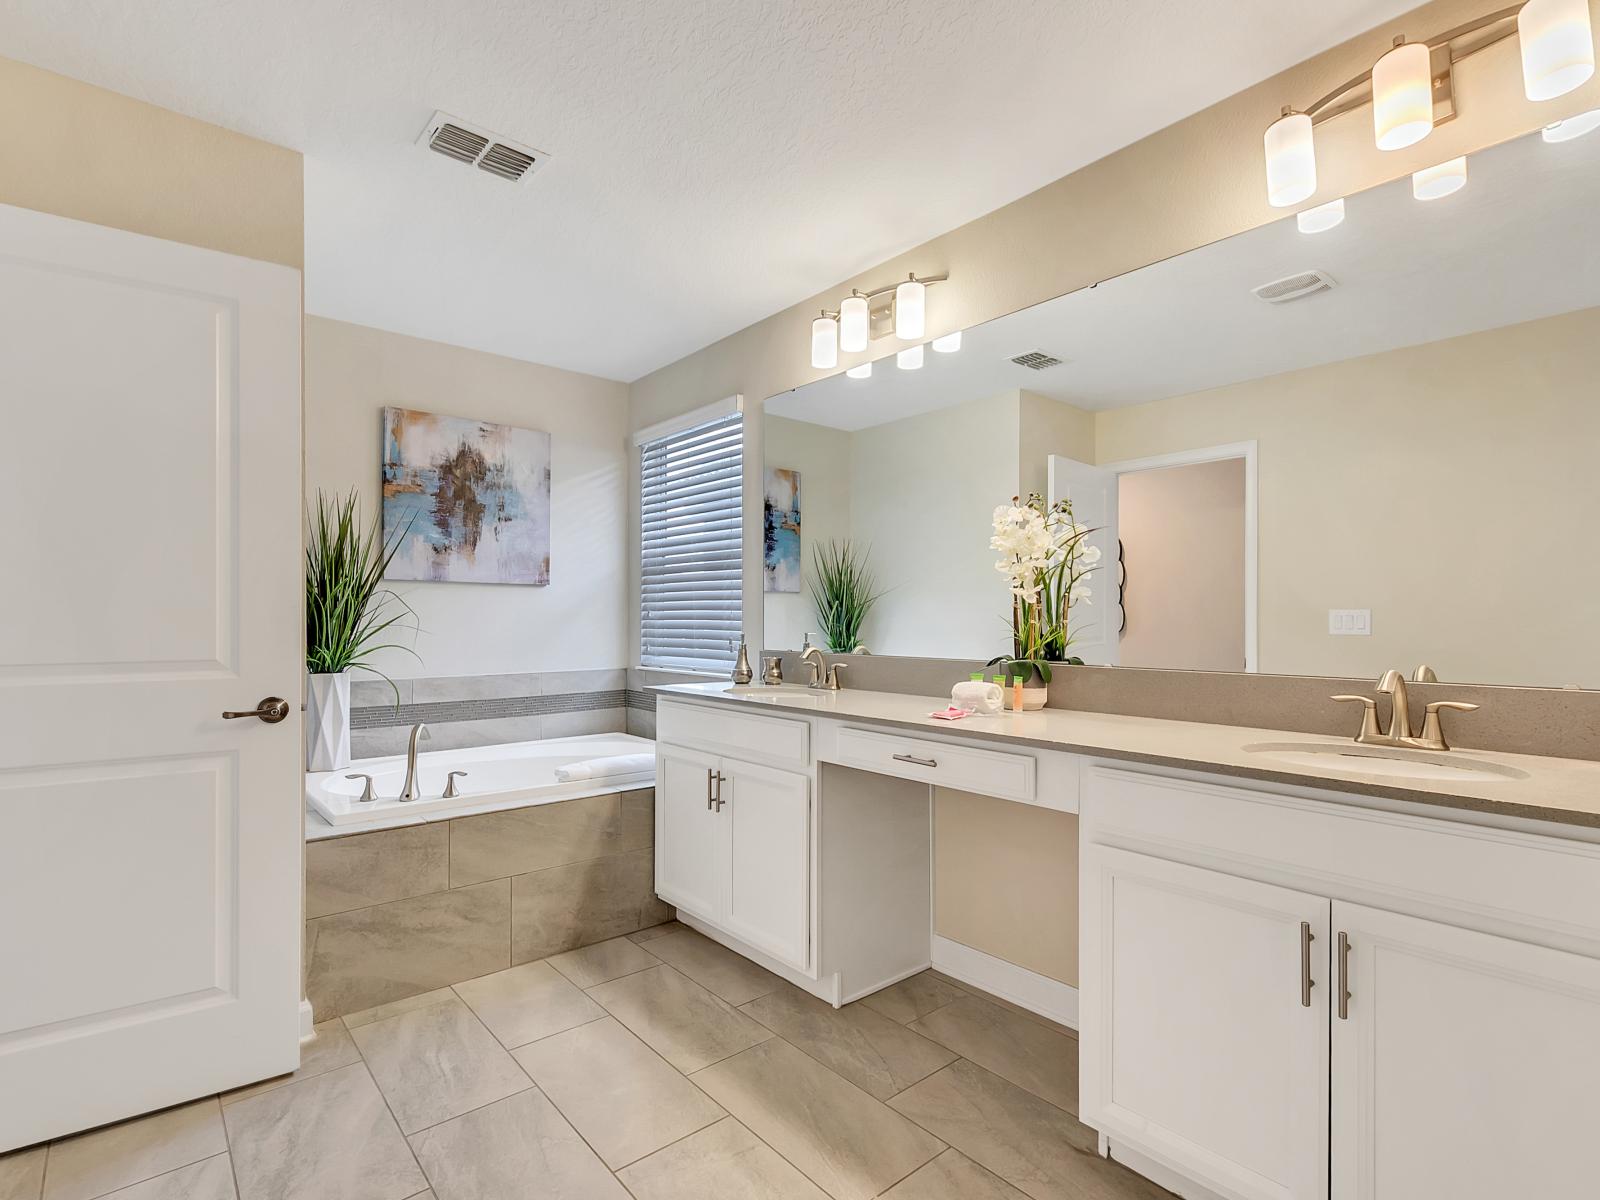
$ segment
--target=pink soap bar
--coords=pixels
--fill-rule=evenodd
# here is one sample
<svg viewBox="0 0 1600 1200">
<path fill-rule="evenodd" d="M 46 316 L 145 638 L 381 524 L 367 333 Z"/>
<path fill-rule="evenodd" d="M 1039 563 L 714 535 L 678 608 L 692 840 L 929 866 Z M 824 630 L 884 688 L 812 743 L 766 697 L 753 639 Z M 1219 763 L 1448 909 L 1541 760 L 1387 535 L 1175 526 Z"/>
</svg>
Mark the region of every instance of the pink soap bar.
<svg viewBox="0 0 1600 1200">
<path fill-rule="evenodd" d="M 952 706 L 947 709 L 929 714 L 931 719 L 951 721 L 959 720 L 972 715 L 966 710 Z"/>
</svg>

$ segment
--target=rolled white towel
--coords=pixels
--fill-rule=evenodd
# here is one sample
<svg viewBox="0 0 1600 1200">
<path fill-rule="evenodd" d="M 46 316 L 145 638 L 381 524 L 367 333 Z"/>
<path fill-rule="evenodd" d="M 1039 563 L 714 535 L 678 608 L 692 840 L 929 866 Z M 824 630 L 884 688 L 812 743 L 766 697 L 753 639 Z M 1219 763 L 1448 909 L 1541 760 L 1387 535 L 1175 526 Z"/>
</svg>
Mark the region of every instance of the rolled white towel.
<svg viewBox="0 0 1600 1200">
<path fill-rule="evenodd" d="M 634 754 L 613 756 L 580 761 L 557 767 L 555 771 L 556 779 L 560 782 L 573 782 L 618 776 L 654 773 L 655 757 L 653 752 Z"/>
</svg>

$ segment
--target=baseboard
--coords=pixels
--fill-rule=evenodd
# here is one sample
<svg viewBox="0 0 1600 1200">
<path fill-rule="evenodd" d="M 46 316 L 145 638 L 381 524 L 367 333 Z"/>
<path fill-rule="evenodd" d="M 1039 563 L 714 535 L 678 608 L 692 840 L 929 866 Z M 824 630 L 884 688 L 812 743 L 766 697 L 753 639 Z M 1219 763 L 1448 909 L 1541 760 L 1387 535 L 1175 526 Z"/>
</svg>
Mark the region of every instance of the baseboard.
<svg viewBox="0 0 1600 1200">
<path fill-rule="evenodd" d="M 1184 1200 L 1226 1200 L 1220 1194 L 1186 1177 L 1155 1158 L 1135 1150 L 1115 1140 L 1109 1140 L 1102 1134 L 1103 1154 Z"/>
<path fill-rule="evenodd" d="M 302 998 L 299 1006 L 300 1024 L 300 1040 L 303 1044 L 314 1036 L 314 1017 L 313 1010 L 310 1000 Z"/>
<path fill-rule="evenodd" d="M 1071 986 L 934 933 L 932 940 L 931 964 L 935 970 L 1013 1003 L 1029 1011 L 1076 1030 L 1079 1026 L 1078 989 Z"/>
</svg>

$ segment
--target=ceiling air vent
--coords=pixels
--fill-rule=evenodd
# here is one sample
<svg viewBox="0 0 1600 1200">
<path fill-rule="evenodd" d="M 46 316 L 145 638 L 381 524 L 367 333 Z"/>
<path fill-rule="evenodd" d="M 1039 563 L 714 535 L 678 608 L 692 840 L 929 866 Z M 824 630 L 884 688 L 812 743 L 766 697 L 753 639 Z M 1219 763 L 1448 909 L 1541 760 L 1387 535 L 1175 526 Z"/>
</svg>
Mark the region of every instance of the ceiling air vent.
<svg viewBox="0 0 1600 1200">
<path fill-rule="evenodd" d="M 1010 361 L 1017 365 L 1034 370 L 1042 370 L 1061 364 L 1063 360 L 1039 351 L 1035 351 L 1013 357 Z"/>
<path fill-rule="evenodd" d="M 508 140 L 443 112 L 435 112 L 422 132 L 417 143 L 436 152 L 504 179 L 516 181 L 533 172 L 549 157 L 544 153 Z"/>
<path fill-rule="evenodd" d="M 1262 301 L 1273 304 L 1286 303 L 1331 290 L 1337 285 L 1335 280 L 1324 271 L 1312 270 L 1279 279 L 1252 289 L 1253 294 Z"/>
</svg>

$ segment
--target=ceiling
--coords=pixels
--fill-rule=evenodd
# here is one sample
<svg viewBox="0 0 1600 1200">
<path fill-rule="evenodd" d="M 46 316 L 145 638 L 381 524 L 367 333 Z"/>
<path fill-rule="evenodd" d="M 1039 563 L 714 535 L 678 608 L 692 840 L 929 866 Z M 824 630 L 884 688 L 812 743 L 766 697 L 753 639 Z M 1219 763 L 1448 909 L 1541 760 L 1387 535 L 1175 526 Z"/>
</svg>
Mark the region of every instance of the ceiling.
<svg viewBox="0 0 1600 1200">
<path fill-rule="evenodd" d="M 1583 235 L 1600 209 L 1600 136 L 1600 131 L 1569 142 L 1550 145 L 1534 134 L 1471 156 L 1467 187 L 1451 196 L 1426 203 L 1413 199 L 1408 177 L 1348 198 L 1345 222 L 1325 233 L 1302 235 L 1291 217 L 968 330 L 957 354 L 927 354 L 922 370 L 898 370 L 890 357 L 865 381 L 837 375 L 767 401 L 771 413 L 843 429 L 861 429 L 1020 387 L 1093 411 L 1136 404 L 1600 305 L 1600 242 Z M 1256 299 L 1253 287 L 1313 269 L 1323 270 L 1338 283 L 1333 290 L 1277 306 Z M 1035 372 L 1007 360 L 1036 350 L 1061 359 L 1062 365 Z"/>
<path fill-rule="evenodd" d="M 302 151 L 306 157 L 306 304 L 309 312 L 629 381 L 1001 205 L 1414 6 L 1412 0 L 690 0 L 208 0 L 0 1 L 0 44 L 7 55 Z M 551 154 L 551 162 L 522 184 L 511 184 L 420 149 L 412 143 L 436 108 Z"/>
</svg>

